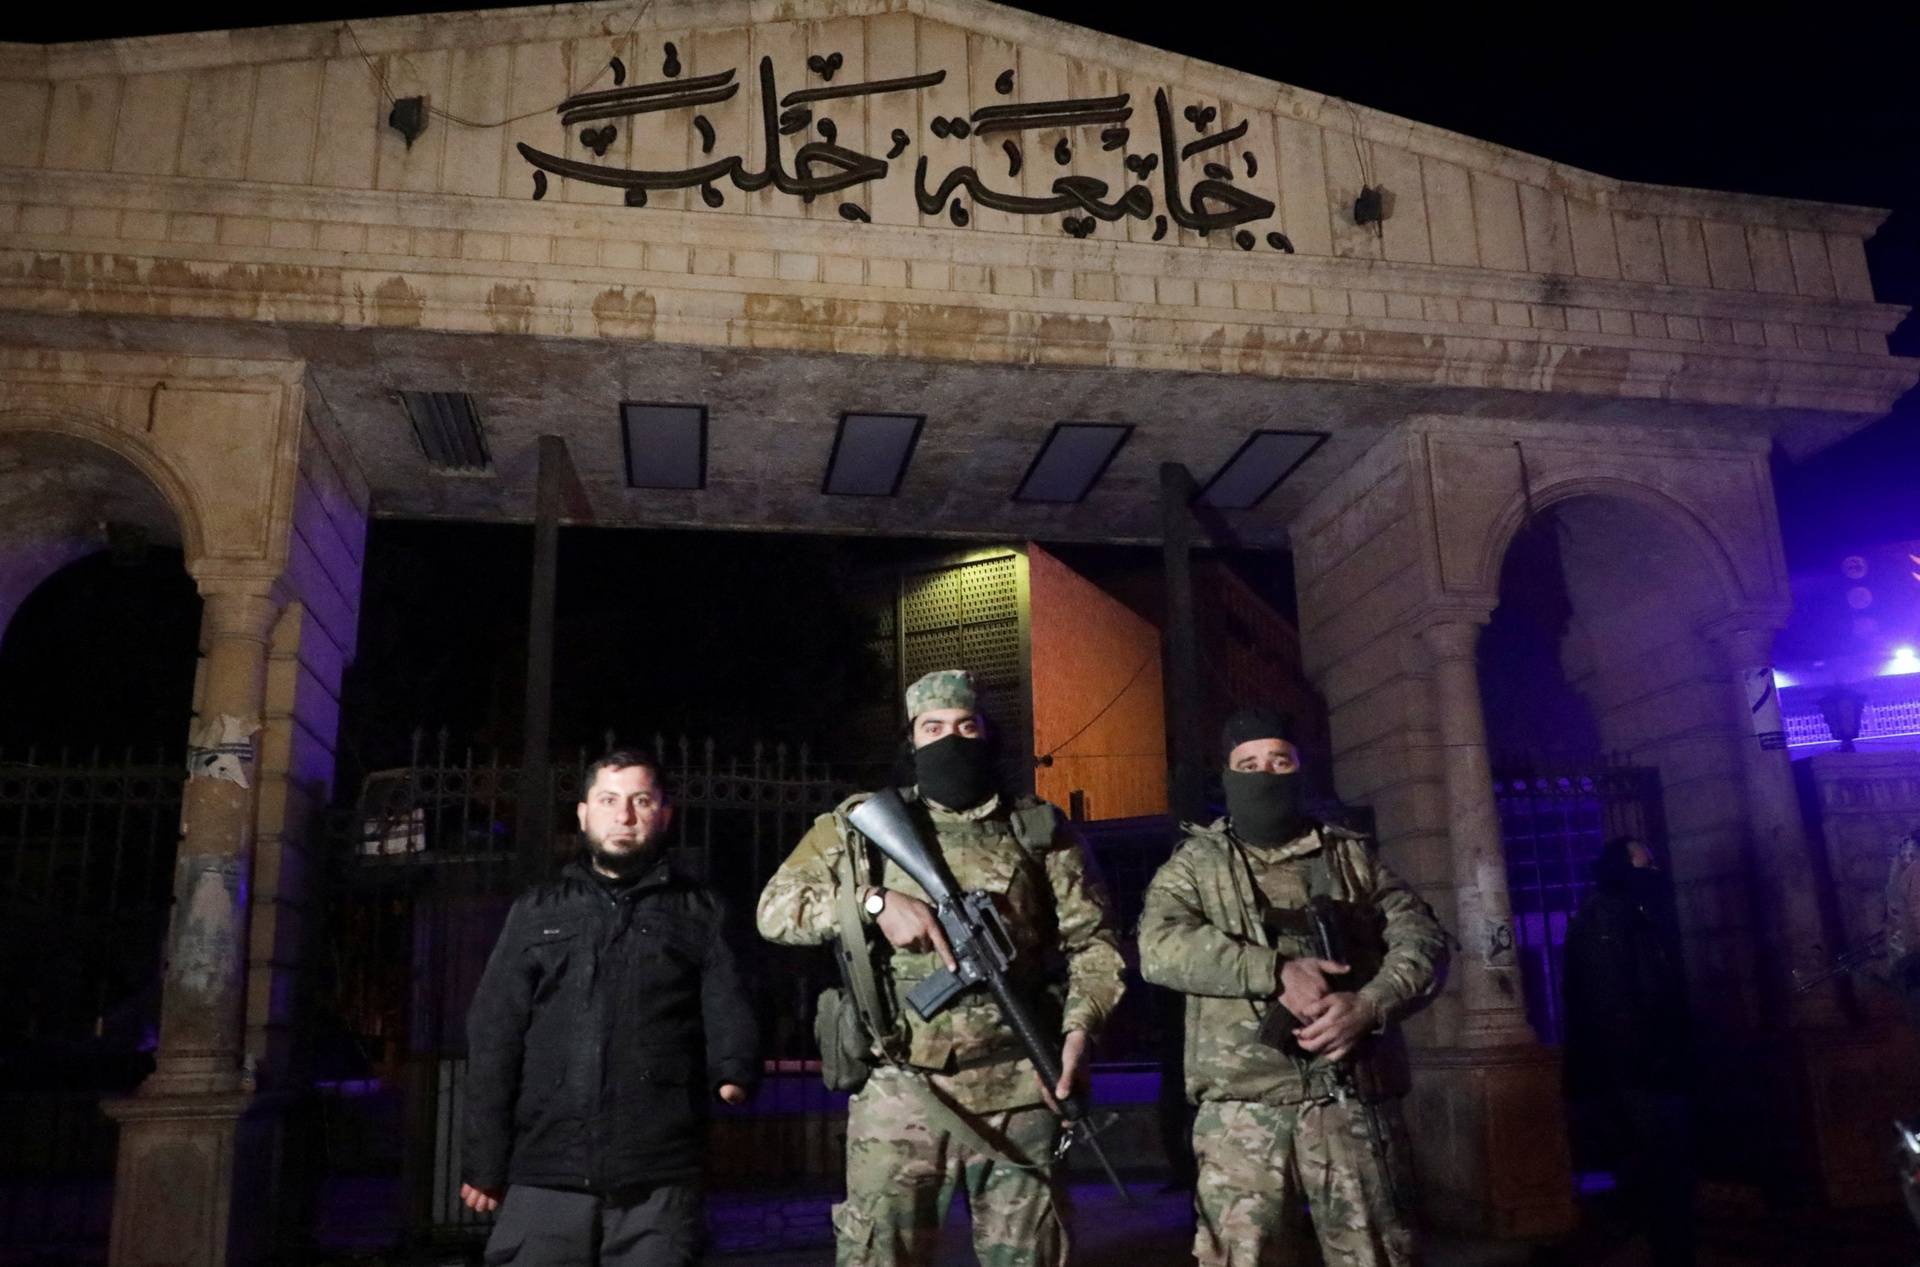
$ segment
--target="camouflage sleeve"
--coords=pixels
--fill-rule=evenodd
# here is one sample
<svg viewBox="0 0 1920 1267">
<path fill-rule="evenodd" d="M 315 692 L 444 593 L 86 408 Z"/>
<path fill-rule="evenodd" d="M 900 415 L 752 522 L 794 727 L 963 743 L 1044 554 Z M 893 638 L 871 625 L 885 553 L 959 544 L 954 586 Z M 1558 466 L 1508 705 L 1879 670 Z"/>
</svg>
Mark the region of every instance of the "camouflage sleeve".
<svg viewBox="0 0 1920 1267">
<path fill-rule="evenodd" d="M 837 934 L 837 878 L 843 846 L 833 815 L 821 815 L 765 885 L 756 909 L 756 925 L 761 935 L 771 942 L 790 945 L 813 945 L 831 941 Z"/>
<path fill-rule="evenodd" d="M 1362 873 L 1372 875 L 1372 901 L 1384 916 L 1386 953 L 1377 975 L 1357 992 L 1377 1006 L 1384 1024 L 1399 1020 L 1421 1008 L 1441 991 L 1450 955 L 1448 937 L 1429 906 L 1383 862 L 1369 853 L 1361 865 Z"/>
<path fill-rule="evenodd" d="M 1189 849 L 1181 849 L 1160 868 L 1146 890 L 1138 937 L 1142 975 L 1147 981 L 1188 994 L 1233 998 L 1271 998 L 1277 993 L 1278 953 L 1232 935 L 1207 919 L 1194 857 Z"/>
<path fill-rule="evenodd" d="M 1122 996 L 1124 964 L 1109 898 L 1089 868 L 1083 844 L 1064 830 L 1057 846 L 1046 854 L 1045 869 L 1053 895 L 1061 949 L 1068 965 L 1067 995 L 1063 1015 L 1062 1031 L 1081 1030 L 1096 1038 Z"/>
</svg>

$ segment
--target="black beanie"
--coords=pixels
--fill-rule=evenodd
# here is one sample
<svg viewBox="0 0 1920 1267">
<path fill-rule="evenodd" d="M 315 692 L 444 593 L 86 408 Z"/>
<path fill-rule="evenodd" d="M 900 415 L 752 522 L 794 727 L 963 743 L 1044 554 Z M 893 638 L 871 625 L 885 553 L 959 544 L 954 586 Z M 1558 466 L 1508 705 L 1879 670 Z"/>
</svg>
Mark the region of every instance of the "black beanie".
<svg viewBox="0 0 1920 1267">
<path fill-rule="evenodd" d="M 1239 709 L 1227 719 L 1222 732 L 1222 751 L 1223 759 L 1241 744 L 1253 740 L 1276 738 L 1291 741 L 1291 723 L 1289 717 L 1270 709 L 1256 707 Z"/>
</svg>

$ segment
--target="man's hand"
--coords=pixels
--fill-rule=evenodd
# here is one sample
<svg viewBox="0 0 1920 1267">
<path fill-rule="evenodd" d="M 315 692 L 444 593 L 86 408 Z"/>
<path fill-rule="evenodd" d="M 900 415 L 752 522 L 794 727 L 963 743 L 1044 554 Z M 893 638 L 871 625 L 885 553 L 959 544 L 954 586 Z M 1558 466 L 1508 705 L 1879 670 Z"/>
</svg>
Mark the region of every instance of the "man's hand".
<svg viewBox="0 0 1920 1267">
<path fill-rule="evenodd" d="M 1319 1018 L 1294 1032 L 1302 1050 L 1317 1054 L 1324 1053 L 1330 1061 L 1342 1061 L 1350 1055 L 1358 1041 L 1376 1027 L 1380 1019 L 1377 1009 L 1370 1001 L 1358 994 L 1344 992 L 1327 995 Z"/>
<path fill-rule="evenodd" d="M 1064 1038 L 1060 1063 L 1061 1075 L 1057 1084 L 1050 1089 L 1035 1071 L 1042 1095 L 1050 1110 L 1060 1113 L 1060 1102 L 1084 1088 L 1089 1076 L 1086 1064 L 1087 1036 L 1084 1030 L 1068 1031 Z"/>
<path fill-rule="evenodd" d="M 949 970 L 957 969 L 957 964 L 943 930 L 932 908 L 923 901 L 888 889 L 884 908 L 875 919 L 876 925 L 894 948 L 918 952 L 936 950 Z"/>
<path fill-rule="evenodd" d="M 739 1085 L 730 1083 L 723 1083 L 718 1088 L 717 1093 L 720 1100 L 729 1105 L 739 1105 L 745 1103 L 749 1097 L 747 1091 Z"/>
<path fill-rule="evenodd" d="M 479 1188 L 472 1185 L 463 1183 L 460 1192 L 460 1196 L 464 1204 L 471 1210 L 480 1214 L 489 1214 L 497 1211 L 504 1191 L 498 1188 Z"/>
<path fill-rule="evenodd" d="M 1294 1016 L 1304 1022 L 1312 1022 L 1320 1017 L 1333 993 L 1326 979 L 1328 975 L 1344 974 L 1350 970 L 1348 965 L 1329 960 L 1314 958 L 1298 958 L 1285 961 L 1280 970 L 1281 991 L 1278 1001 Z"/>
</svg>

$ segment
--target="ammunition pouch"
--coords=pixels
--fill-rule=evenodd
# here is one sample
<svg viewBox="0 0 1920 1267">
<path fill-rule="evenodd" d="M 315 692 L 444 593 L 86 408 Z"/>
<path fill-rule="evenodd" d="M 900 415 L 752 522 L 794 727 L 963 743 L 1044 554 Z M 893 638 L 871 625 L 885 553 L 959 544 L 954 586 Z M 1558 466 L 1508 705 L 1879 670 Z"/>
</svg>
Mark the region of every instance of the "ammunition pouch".
<svg viewBox="0 0 1920 1267">
<path fill-rule="evenodd" d="M 841 986 L 833 986 L 823 990 L 818 998 L 814 1022 L 814 1034 L 820 1055 L 822 1079 L 827 1089 L 840 1092 L 857 1092 L 865 1085 L 875 1065 L 870 1038 L 857 1006 Z"/>
</svg>

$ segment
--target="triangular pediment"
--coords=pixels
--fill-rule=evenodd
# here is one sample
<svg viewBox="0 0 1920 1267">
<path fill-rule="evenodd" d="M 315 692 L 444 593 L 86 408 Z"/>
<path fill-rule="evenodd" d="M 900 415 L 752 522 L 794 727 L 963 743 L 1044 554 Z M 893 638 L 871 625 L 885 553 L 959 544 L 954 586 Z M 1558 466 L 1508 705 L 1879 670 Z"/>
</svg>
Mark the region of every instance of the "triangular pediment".
<svg viewBox="0 0 1920 1267">
<path fill-rule="evenodd" d="M 979 0 L 799 0 L 783 4 L 660 0 L 648 6 L 602 3 L 379 19 L 21 50 L 4 59 L 79 85 L 51 106 L 66 117 L 115 110 L 118 134 L 103 143 L 75 116 L 46 131 L 48 148 L 85 136 L 115 168 L 402 191 L 960 230 L 1048 235 L 1692 284 L 1709 278 L 1710 260 L 1733 272 L 1792 271 L 1781 229 L 1793 224 L 1858 233 L 1872 218 L 1844 209 L 1627 185 L 1309 92 Z M 1707 221 L 1748 222 L 1757 216 L 1780 226 L 1755 245 L 1706 231 Z"/>
</svg>

